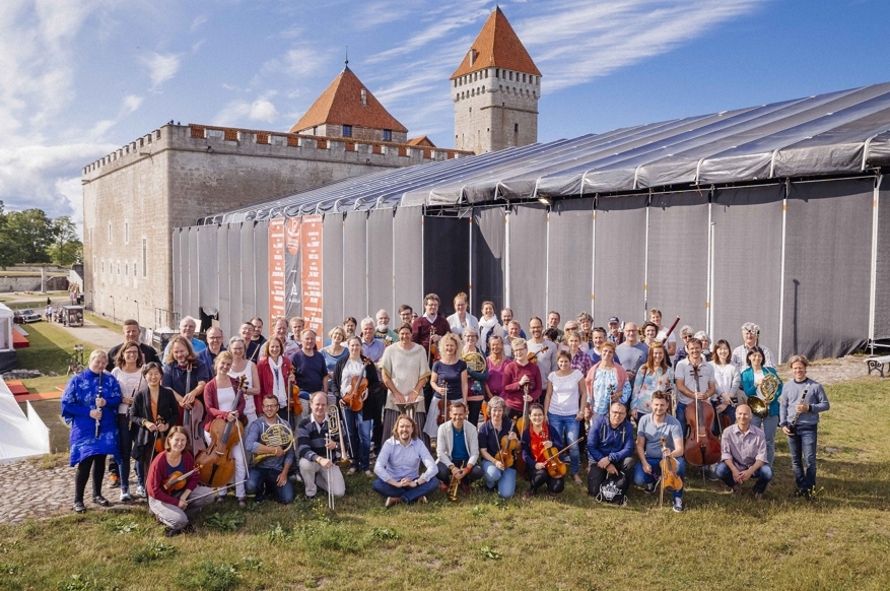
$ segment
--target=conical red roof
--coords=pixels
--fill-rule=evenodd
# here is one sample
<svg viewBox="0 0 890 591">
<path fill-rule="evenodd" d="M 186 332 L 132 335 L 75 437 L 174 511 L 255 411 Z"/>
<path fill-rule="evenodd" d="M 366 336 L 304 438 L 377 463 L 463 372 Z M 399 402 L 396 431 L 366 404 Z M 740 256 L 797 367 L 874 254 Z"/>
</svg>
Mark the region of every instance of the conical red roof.
<svg viewBox="0 0 890 591">
<path fill-rule="evenodd" d="M 531 57 L 501 10 L 498 6 L 491 14 L 459 66 L 451 76 L 452 79 L 477 71 L 493 67 L 502 68 L 538 76 L 541 74 Z"/>
</svg>

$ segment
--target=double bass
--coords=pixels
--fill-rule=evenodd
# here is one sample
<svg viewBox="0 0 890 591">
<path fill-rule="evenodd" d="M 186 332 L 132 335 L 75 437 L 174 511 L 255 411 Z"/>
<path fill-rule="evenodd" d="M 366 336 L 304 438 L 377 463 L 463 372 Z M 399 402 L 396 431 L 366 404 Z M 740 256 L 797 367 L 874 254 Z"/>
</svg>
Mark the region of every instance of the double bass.
<svg viewBox="0 0 890 591">
<path fill-rule="evenodd" d="M 200 482 L 205 486 L 214 487 L 220 487 L 227 484 L 233 479 L 235 471 L 234 449 L 241 441 L 240 423 L 236 429 L 237 420 L 229 421 L 222 418 L 216 418 L 210 423 L 209 430 L 211 441 L 208 447 L 196 457 L 195 462 L 199 469 Z M 236 411 L 243 393 L 243 389 L 246 383 L 246 376 L 241 376 L 234 382 L 235 398 L 230 412 Z"/>
<path fill-rule="evenodd" d="M 715 419 L 714 409 L 709 400 L 696 400 L 685 407 L 685 416 L 688 427 L 688 433 L 684 443 L 685 447 L 684 456 L 688 463 L 695 466 L 704 466 L 719 462 L 721 455 L 721 447 L 719 439 L 714 435 L 711 429 Z M 696 392 L 700 391 L 699 370 L 696 366 L 691 366 L 696 383 Z"/>
</svg>

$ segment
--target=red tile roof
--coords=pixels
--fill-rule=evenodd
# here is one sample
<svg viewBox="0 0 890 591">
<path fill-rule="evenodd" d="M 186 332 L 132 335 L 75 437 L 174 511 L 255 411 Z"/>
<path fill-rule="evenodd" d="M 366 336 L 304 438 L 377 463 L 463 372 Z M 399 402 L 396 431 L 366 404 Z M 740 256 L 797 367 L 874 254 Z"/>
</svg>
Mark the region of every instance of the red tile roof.
<svg viewBox="0 0 890 591">
<path fill-rule="evenodd" d="M 540 72 L 499 6 L 491 14 L 459 66 L 452 75 L 450 79 L 488 68 L 497 67 L 534 75 L 541 76 Z"/>
<path fill-rule="evenodd" d="M 326 124 L 348 125 L 373 129 L 387 129 L 398 132 L 407 132 L 407 128 L 391 115 L 347 66 L 332 82 L 300 119 L 289 129 L 292 134 Z M 363 105 L 362 98 L 362 90 L 365 90 L 365 100 Z"/>
<path fill-rule="evenodd" d="M 409 145 L 414 146 L 430 147 L 434 148 L 436 147 L 432 140 L 426 135 L 423 135 L 418 137 L 412 138 L 408 138 L 406 143 Z"/>
</svg>

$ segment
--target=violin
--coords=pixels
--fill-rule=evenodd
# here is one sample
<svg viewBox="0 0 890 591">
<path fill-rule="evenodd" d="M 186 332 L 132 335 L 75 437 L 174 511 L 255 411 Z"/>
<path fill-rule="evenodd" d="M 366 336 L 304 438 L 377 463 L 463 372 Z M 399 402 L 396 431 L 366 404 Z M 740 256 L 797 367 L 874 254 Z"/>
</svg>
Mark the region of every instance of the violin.
<svg viewBox="0 0 890 591">
<path fill-rule="evenodd" d="M 232 480 L 235 470 L 234 450 L 241 440 L 240 423 L 239 428 L 235 428 L 236 421 L 227 421 L 222 418 L 216 418 L 210 424 L 209 432 L 211 440 L 210 445 L 197 456 L 196 463 L 199 468 L 200 480 L 205 486 L 218 487 L 225 485 Z M 231 411 L 236 411 L 243 393 L 243 389 L 246 383 L 246 376 L 241 376 L 234 382 L 235 398 Z"/>
<path fill-rule="evenodd" d="M 441 425 L 445 422 L 447 418 L 446 414 L 447 394 L 447 390 L 446 393 L 441 395 L 437 395 L 437 404 L 438 408 L 437 425 Z M 440 378 L 439 383 L 440 387 L 447 387 L 444 378 Z"/>
<path fill-rule="evenodd" d="M 303 407 L 300 395 L 301 390 L 297 383 L 297 376 L 298 370 L 295 364 L 292 368 L 292 376 L 290 388 L 291 409 L 295 416 L 300 417 L 303 412 Z"/>
<path fill-rule="evenodd" d="M 679 467 L 676 458 L 668 454 L 664 454 L 660 462 L 661 476 L 661 493 L 663 498 L 664 489 L 679 491 L 683 489 L 683 484 L 682 480 L 677 473 Z M 661 443 L 663 449 L 666 445 L 666 439 L 662 436 Z"/>
<path fill-rule="evenodd" d="M 350 390 L 343 398 L 343 402 L 354 412 L 358 412 L 362 410 L 364 402 L 364 398 L 368 390 L 368 381 L 363 372 L 353 377 L 350 383 Z M 365 369 L 369 365 L 366 362 Z"/>
<path fill-rule="evenodd" d="M 685 448 L 684 457 L 689 464 L 696 466 L 710 465 L 720 461 L 721 453 L 721 447 L 719 439 L 714 435 L 711 429 L 715 419 L 714 409 L 708 400 L 695 400 L 685 408 L 685 416 L 688 427 L 688 432 L 685 442 Z M 696 390 L 699 391 L 699 376 L 698 369 L 693 367 L 694 376 L 696 381 Z"/>
<path fill-rule="evenodd" d="M 548 474 L 551 478 L 558 479 L 565 477 L 568 472 L 568 467 L 566 463 L 561 460 L 560 455 L 581 441 L 583 437 L 580 437 L 559 451 L 553 446 L 543 449 L 542 452 L 544 459 L 543 463 Z"/>
<path fill-rule="evenodd" d="M 511 438 L 510 435 L 513 429 L 513 424 L 507 433 L 499 439 L 499 450 L 495 455 L 495 460 L 502 463 L 506 469 L 513 466 L 516 460 L 516 456 L 520 449 L 520 441 L 516 438 Z"/>
<path fill-rule="evenodd" d="M 174 471 L 166 481 L 162 485 L 163 490 L 169 494 L 174 495 L 182 491 L 186 488 L 190 476 L 199 470 L 199 468 L 195 468 L 187 472 Z"/>
<path fill-rule="evenodd" d="M 162 433 L 159 429 L 154 432 L 154 450 L 155 454 L 161 453 L 165 451 L 166 432 Z M 156 418 L 156 424 L 159 428 L 161 424 L 166 425 L 166 421 L 161 417 Z"/>
<path fill-rule="evenodd" d="M 432 336 L 438 335 L 434 324 L 430 324 L 429 343 L 429 363 L 431 366 L 433 362 L 440 359 L 439 351 L 437 343 L 433 343 Z"/>
</svg>

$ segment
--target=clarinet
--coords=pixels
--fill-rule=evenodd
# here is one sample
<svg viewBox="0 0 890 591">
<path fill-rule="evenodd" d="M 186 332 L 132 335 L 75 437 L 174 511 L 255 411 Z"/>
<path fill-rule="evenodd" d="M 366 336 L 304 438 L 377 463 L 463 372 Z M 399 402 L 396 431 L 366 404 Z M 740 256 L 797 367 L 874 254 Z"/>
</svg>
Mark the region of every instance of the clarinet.
<svg viewBox="0 0 890 591">
<path fill-rule="evenodd" d="M 800 417 L 800 413 L 796 411 L 796 413 L 794 417 L 787 427 L 791 434 L 796 434 L 796 426 Z M 809 389 L 808 385 L 804 390 L 801 400 L 803 403 L 807 403 L 807 398 Z"/>
<path fill-rule="evenodd" d="M 101 417 L 102 409 L 98 405 L 98 400 L 103 399 L 102 392 L 103 389 L 102 380 L 104 376 L 100 374 L 99 379 L 99 383 L 96 396 L 96 408 L 100 413 L 100 417 L 95 420 L 95 438 L 99 438 L 101 422 Z"/>
</svg>

